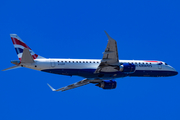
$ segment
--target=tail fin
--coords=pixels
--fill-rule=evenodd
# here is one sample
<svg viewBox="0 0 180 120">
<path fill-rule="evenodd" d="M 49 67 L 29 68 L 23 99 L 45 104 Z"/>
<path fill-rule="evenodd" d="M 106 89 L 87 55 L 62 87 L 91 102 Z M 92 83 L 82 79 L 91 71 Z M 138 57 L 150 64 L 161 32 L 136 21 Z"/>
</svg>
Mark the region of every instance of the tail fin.
<svg viewBox="0 0 180 120">
<path fill-rule="evenodd" d="M 19 38 L 17 34 L 10 34 L 10 36 L 12 40 L 14 46 L 18 57 L 19 59 L 20 60 L 21 60 L 24 48 L 30 49 L 29 50 L 33 58 L 33 59 L 44 58 L 34 53 L 30 47 L 25 44 L 25 41 L 24 43 L 20 37 Z"/>
</svg>

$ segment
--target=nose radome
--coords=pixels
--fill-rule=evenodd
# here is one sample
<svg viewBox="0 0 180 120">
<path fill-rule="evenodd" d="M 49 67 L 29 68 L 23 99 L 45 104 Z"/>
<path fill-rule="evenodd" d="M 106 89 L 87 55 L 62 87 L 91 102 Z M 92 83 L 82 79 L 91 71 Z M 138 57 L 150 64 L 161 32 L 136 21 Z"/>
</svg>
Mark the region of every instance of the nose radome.
<svg viewBox="0 0 180 120">
<path fill-rule="evenodd" d="M 167 68 L 171 71 L 171 75 L 174 76 L 178 74 L 178 73 L 173 67 L 169 65 L 169 68 Z"/>
<path fill-rule="evenodd" d="M 179 74 L 177 73 L 179 72 L 175 71 L 175 75 Z"/>
<path fill-rule="evenodd" d="M 178 73 L 173 67 L 172 69 L 172 73 L 173 75 L 177 75 Z"/>
<path fill-rule="evenodd" d="M 174 76 L 178 74 L 178 72 L 176 71 L 171 71 L 171 76 Z"/>
</svg>

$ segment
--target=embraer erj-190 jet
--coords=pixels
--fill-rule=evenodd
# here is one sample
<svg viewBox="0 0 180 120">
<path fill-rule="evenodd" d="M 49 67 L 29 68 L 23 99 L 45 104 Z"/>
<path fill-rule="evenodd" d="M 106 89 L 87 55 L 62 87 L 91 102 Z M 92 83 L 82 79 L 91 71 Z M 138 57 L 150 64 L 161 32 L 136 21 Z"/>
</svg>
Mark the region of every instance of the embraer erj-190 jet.
<svg viewBox="0 0 180 120">
<path fill-rule="evenodd" d="M 173 76 L 178 74 L 178 72 L 172 67 L 166 63 L 161 61 L 145 60 L 119 60 L 118 54 L 117 43 L 114 39 L 109 36 L 105 30 L 105 32 L 108 38 L 108 43 L 106 48 L 103 54 L 103 58 L 101 59 L 53 59 L 49 58 L 49 59 L 45 58 L 34 53 L 30 47 L 25 44 L 16 34 L 10 34 L 13 43 L 17 54 L 19 59 L 20 60 L 14 60 L 10 62 L 16 65 L 14 66 L 3 70 L 3 71 L 21 67 L 24 67 L 40 71 L 57 74 L 64 75 L 72 76 L 74 75 L 83 77 L 86 78 L 82 80 L 73 84 L 57 89 L 55 89 L 48 84 L 48 85 L 52 90 L 53 91 L 65 91 L 71 89 L 91 83 L 95 84 L 95 85 L 104 89 L 115 89 L 117 85 L 116 81 L 113 79 L 127 77 L 127 76 L 150 77 L 160 77 Z"/>
</svg>

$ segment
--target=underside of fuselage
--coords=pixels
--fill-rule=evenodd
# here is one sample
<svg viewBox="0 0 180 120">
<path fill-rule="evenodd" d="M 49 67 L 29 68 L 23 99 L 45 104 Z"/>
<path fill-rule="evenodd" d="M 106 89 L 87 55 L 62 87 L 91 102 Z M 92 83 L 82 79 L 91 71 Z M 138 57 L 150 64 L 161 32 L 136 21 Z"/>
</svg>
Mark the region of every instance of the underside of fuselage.
<svg viewBox="0 0 180 120">
<path fill-rule="evenodd" d="M 150 70 L 136 70 L 135 72 L 131 73 L 126 73 L 118 71 L 119 72 L 113 72 L 109 73 L 103 72 L 96 74 L 94 73 L 96 69 L 45 69 L 40 71 L 51 73 L 62 75 L 73 76 L 80 76 L 85 78 L 94 79 L 112 79 L 125 77 L 129 76 L 136 77 L 164 77 L 177 75 L 177 72 L 173 71 L 166 71 Z"/>
</svg>

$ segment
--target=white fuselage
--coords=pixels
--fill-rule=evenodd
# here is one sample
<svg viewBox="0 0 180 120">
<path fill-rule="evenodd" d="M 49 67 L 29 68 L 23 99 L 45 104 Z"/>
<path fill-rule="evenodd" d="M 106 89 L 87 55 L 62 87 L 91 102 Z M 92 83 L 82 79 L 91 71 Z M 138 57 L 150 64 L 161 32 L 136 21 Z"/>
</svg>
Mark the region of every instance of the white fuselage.
<svg viewBox="0 0 180 120">
<path fill-rule="evenodd" d="M 160 61 L 138 60 L 119 60 L 120 65 L 121 64 L 126 63 L 131 63 L 135 65 L 137 67 L 136 68 L 135 72 L 130 74 L 128 73 L 122 74 L 122 72 L 118 71 L 119 72 L 106 73 L 109 75 L 104 75 L 99 77 L 98 75 L 94 74 L 94 72 L 100 64 L 101 60 L 97 59 L 36 59 L 34 63 L 24 63 L 26 64 L 21 63 L 21 66 L 37 70 L 52 73 L 64 75 L 70 75 L 68 76 L 76 75 L 88 78 L 92 78 L 105 79 L 116 78 L 130 76 L 148 76 L 150 77 L 171 76 L 176 74 L 176 70 L 172 67 L 164 62 Z"/>
</svg>

